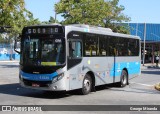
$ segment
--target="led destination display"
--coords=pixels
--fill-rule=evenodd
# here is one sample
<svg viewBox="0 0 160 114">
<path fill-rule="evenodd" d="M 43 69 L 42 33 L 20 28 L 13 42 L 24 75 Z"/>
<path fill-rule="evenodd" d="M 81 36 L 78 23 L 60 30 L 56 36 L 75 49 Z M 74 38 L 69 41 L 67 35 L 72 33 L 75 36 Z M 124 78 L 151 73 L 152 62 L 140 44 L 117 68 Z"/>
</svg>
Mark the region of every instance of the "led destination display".
<svg viewBox="0 0 160 114">
<path fill-rule="evenodd" d="M 63 28 L 64 27 L 30 27 L 32 28 L 27 28 L 23 31 L 25 31 L 25 34 L 51 34 L 64 33 Z"/>
</svg>

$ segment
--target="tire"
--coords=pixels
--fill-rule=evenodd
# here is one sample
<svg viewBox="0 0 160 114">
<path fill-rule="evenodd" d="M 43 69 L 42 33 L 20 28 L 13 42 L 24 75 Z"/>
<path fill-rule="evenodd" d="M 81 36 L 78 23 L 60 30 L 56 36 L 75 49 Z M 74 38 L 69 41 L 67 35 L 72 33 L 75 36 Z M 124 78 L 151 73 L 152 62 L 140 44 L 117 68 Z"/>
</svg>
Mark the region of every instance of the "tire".
<svg viewBox="0 0 160 114">
<path fill-rule="evenodd" d="M 82 89 L 80 91 L 82 95 L 86 95 L 90 93 L 92 88 L 92 80 L 90 75 L 88 74 L 86 74 L 83 80 L 82 87 Z"/>
<path fill-rule="evenodd" d="M 122 70 L 120 81 L 120 87 L 125 87 L 128 83 L 128 72 L 127 74 L 126 70 Z"/>
</svg>

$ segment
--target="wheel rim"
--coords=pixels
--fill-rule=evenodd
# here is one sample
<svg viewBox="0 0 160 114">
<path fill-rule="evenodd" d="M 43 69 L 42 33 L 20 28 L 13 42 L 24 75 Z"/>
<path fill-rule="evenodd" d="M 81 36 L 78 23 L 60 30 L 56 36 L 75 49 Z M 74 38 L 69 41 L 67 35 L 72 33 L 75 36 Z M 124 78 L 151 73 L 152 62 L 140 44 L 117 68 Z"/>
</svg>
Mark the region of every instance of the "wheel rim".
<svg viewBox="0 0 160 114">
<path fill-rule="evenodd" d="M 84 89 L 87 93 L 90 89 L 91 85 L 90 80 L 86 78 L 84 81 Z"/>
<path fill-rule="evenodd" d="M 127 78 L 126 74 L 123 74 L 122 79 L 122 81 L 123 85 L 127 83 Z"/>
</svg>

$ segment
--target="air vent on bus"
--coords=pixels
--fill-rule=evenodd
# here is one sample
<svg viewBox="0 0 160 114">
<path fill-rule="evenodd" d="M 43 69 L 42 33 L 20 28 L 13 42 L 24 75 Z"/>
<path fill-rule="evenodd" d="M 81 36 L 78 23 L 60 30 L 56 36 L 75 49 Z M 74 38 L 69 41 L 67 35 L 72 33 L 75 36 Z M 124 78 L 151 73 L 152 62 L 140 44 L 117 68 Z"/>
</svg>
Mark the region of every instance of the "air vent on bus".
<svg viewBox="0 0 160 114">
<path fill-rule="evenodd" d="M 73 24 L 69 26 L 81 27 L 80 28 L 94 29 L 102 31 L 114 32 L 109 28 L 107 28 L 96 26 L 90 25 L 80 24 Z"/>
</svg>

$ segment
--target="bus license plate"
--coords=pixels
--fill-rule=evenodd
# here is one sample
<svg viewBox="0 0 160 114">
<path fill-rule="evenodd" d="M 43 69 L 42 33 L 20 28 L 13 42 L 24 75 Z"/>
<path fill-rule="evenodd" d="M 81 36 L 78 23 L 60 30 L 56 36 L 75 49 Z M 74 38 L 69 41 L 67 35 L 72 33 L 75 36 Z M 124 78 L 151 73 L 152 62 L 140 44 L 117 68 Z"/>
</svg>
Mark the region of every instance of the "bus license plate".
<svg viewBox="0 0 160 114">
<path fill-rule="evenodd" d="M 32 83 L 32 87 L 40 87 L 40 85 L 35 83 Z"/>
</svg>

